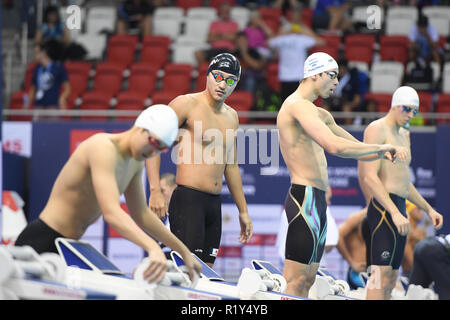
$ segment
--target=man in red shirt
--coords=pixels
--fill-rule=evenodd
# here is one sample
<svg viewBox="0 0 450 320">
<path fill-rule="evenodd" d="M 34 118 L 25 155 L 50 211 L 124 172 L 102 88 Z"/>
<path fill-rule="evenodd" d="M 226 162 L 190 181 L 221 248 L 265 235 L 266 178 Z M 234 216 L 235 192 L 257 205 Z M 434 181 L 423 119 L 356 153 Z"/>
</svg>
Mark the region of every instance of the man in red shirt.
<svg viewBox="0 0 450 320">
<path fill-rule="evenodd" d="M 220 18 L 211 22 L 209 29 L 207 42 L 212 46 L 209 50 L 204 50 L 196 51 L 195 55 L 199 64 L 206 61 L 210 61 L 217 54 L 226 52 L 231 53 L 235 52 L 236 46 L 235 41 L 239 30 L 239 26 L 236 21 L 230 19 L 230 13 L 231 7 L 229 3 L 225 2 L 220 6 L 218 14 Z"/>
</svg>

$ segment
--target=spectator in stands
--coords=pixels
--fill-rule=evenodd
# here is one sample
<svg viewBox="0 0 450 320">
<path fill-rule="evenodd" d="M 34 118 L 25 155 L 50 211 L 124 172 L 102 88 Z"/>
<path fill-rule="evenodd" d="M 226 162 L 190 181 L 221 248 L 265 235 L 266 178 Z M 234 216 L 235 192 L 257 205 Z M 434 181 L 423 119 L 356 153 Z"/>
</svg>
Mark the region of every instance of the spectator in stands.
<svg viewBox="0 0 450 320">
<path fill-rule="evenodd" d="M 230 15 L 231 5 L 225 1 L 219 8 L 219 17 L 216 21 L 211 22 L 208 35 L 208 42 L 211 46 L 211 49 L 204 51 L 197 51 L 194 53 L 199 64 L 206 61 L 210 61 L 217 54 L 226 52 L 231 53 L 236 49 L 235 41 L 239 30 L 239 26 L 236 21 L 231 20 Z"/>
<path fill-rule="evenodd" d="M 277 36 L 269 40 L 269 47 L 277 51 L 279 62 L 279 66 L 278 77 L 281 84 L 281 97 L 283 101 L 293 92 L 297 89 L 299 82 L 303 77 L 303 73 L 304 63 L 306 59 L 308 49 L 314 46 L 324 45 L 325 41 L 313 33 L 313 36 L 306 34 L 299 33 L 298 30 L 290 30 L 288 33 Z"/>
<path fill-rule="evenodd" d="M 313 20 L 313 27 L 315 30 L 319 29 L 323 29 L 328 30 L 329 33 L 334 34 L 346 31 L 352 26 L 352 21 L 347 17 L 347 13 L 350 8 L 349 4 L 344 0 L 318 0 L 314 11 Z"/>
<path fill-rule="evenodd" d="M 57 51 L 58 43 L 54 40 L 50 40 L 43 43 L 37 43 L 35 46 L 35 58 L 38 64 L 33 71 L 32 84 L 28 96 L 28 109 L 32 104 L 36 107 L 41 108 L 56 108 L 67 109 L 67 98 L 70 93 L 70 86 L 66 69 L 63 64 L 57 61 L 55 51 Z"/>
<path fill-rule="evenodd" d="M 335 89 L 332 96 L 328 99 L 324 99 L 324 103 L 329 103 L 331 111 L 342 111 L 346 112 L 359 111 L 361 110 L 364 97 L 368 90 L 369 79 L 366 73 L 358 70 L 356 67 L 350 68 L 346 59 L 341 59 L 338 61 L 339 69 L 339 83 Z M 351 118 L 344 119 L 345 124 L 352 124 L 353 119 Z"/>
<path fill-rule="evenodd" d="M 249 7 L 256 8 L 264 6 L 268 6 L 270 2 L 270 0 L 236 0 L 236 5 L 245 7 Z"/>
<path fill-rule="evenodd" d="M 373 113 L 378 112 L 378 104 L 376 100 L 370 99 L 364 99 L 361 105 L 360 111 L 363 112 L 369 112 Z M 378 118 L 379 117 L 373 116 L 375 117 L 367 117 L 361 118 L 357 117 L 353 123 L 353 124 L 358 125 L 367 125 Z"/>
<path fill-rule="evenodd" d="M 274 0 L 273 3 L 273 7 L 282 10 L 283 15 L 285 15 L 287 10 L 291 10 L 293 9 L 300 8 L 301 7 L 300 2 L 299 0 Z"/>
<path fill-rule="evenodd" d="M 441 60 L 439 42 L 439 35 L 436 28 L 429 23 L 428 18 L 424 15 L 420 15 L 417 24 L 413 24 L 410 31 L 409 36 L 410 45 L 409 56 L 409 61 L 417 62 L 423 65 L 427 62 L 433 61 L 437 62 L 441 65 Z"/>
<path fill-rule="evenodd" d="M 258 10 L 253 10 L 250 14 L 250 19 L 248 24 L 244 31 L 248 41 L 248 48 L 257 50 L 259 54 L 267 58 L 270 56 L 270 49 L 268 49 L 267 42 L 268 39 L 274 36 L 272 29 L 269 27 L 267 25 L 261 18 Z"/>
<path fill-rule="evenodd" d="M 139 28 L 143 36 L 152 34 L 152 16 L 156 6 L 160 6 L 164 3 L 161 3 L 149 0 L 126 0 L 118 7 L 117 34 L 127 34 L 129 29 L 134 29 Z"/>
<path fill-rule="evenodd" d="M 60 41 L 66 45 L 69 45 L 70 41 L 70 34 L 63 21 L 61 21 L 60 15 L 57 7 L 52 5 L 46 7 L 44 13 L 43 18 L 43 22 L 37 31 L 35 37 L 35 43 L 40 43 L 49 40 L 56 40 Z"/>
<path fill-rule="evenodd" d="M 267 62 L 264 56 L 259 53 L 256 49 L 250 48 L 248 38 L 244 32 L 240 32 L 237 37 L 236 43 L 237 47 L 236 52 L 235 50 L 234 55 L 240 60 L 242 69 L 241 78 L 238 85 L 238 89 L 248 91 L 254 94 L 256 90 L 262 82 L 264 77 L 263 72 Z"/>
<path fill-rule="evenodd" d="M 315 37 L 316 35 L 313 30 L 301 22 L 302 15 L 302 11 L 301 7 L 297 7 L 291 10 L 291 15 L 290 20 L 285 20 L 284 24 L 280 27 L 279 35 L 280 34 L 297 33 L 304 34 L 308 35 L 312 37 Z"/>
</svg>

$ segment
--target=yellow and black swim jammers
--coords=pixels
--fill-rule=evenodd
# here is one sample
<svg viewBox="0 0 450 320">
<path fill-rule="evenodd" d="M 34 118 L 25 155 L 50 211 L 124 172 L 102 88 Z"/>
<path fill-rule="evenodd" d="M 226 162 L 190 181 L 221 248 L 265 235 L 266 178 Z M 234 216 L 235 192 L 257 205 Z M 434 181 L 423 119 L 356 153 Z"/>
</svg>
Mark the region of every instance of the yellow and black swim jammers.
<svg viewBox="0 0 450 320">
<path fill-rule="evenodd" d="M 292 184 L 287 195 L 285 203 L 285 210 L 288 222 L 288 228 L 286 240 L 285 255 L 286 259 L 292 260 L 304 264 L 319 263 L 324 250 L 327 230 L 327 219 L 326 212 L 327 206 L 326 202 L 325 191 L 309 186 Z"/>
<path fill-rule="evenodd" d="M 400 235 L 393 221 L 390 213 L 374 198 L 372 198 L 368 207 L 367 216 L 370 233 L 370 248 L 366 248 L 370 251 L 370 264 L 378 266 L 391 266 L 395 270 L 399 269 L 402 260 L 407 237 Z M 391 199 L 397 207 L 403 216 L 407 218 L 406 209 L 406 199 L 391 193 L 389 195 Z"/>
</svg>

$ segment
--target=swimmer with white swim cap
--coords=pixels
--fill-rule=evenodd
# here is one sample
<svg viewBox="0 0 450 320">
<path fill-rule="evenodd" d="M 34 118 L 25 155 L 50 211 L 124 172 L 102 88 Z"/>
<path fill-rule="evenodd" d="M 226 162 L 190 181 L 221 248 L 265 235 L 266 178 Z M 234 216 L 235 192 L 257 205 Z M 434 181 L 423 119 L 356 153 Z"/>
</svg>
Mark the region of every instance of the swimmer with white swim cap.
<svg viewBox="0 0 450 320">
<path fill-rule="evenodd" d="M 406 150 L 407 156 L 405 161 L 397 161 L 393 163 L 387 161 L 359 162 L 360 182 L 373 196 L 367 208 L 367 218 L 371 240 L 370 259 L 372 273 L 368 284 L 376 282 L 378 286 L 368 286 L 366 299 L 390 299 L 391 292 L 395 285 L 399 267 L 402 261 L 407 235 L 410 230 L 410 226 L 406 211 L 406 199 L 427 212 L 435 229 L 442 227 L 443 219 L 442 215 L 435 211 L 419 193 L 410 181 L 410 172 L 409 165 L 411 161 L 410 138 L 409 130 L 403 129 L 418 112 L 420 103 L 418 94 L 412 87 L 402 86 L 397 89 L 392 96 L 391 107 L 388 113 L 383 117 L 369 124 L 364 133 L 364 143 L 388 143 Z"/>
<path fill-rule="evenodd" d="M 277 117 L 277 126 L 279 130 L 280 148 L 291 176 L 291 186 L 288 192 L 285 203 L 286 213 L 289 224 L 286 240 L 285 259 L 283 274 L 287 281 L 287 293 L 307 297 L 310 288 L 314 282 L 320 260 L 324 250 L 327 226 L 325 193 L 328 186 L 327 164 L 324 151 L 340 157 L 351 158 L 368 161 L 383 158 L 391 160 L 398 155 L 395 147 L 391 145 L 369 144 L 361 143 L 342 128 L 338 126 L 329 112 L 312 104 L 319 96 L 325 98 L 329 97 L 338 83 L 338 65 L 332 56 L 322 52 L 318 52 L 311 55 L 306 59 L 304 67 L 304 78 L 300 83 L 296 91 L 285 100 Z"/>
<path fill-rule="evenodd" d="M 142 183 L 142 174 L 145 159 L 154 156 L 172 146 L 178 134 L 178 119 L 175 113 L 170 107 L 163 105 L 156 105 L 148 108 L 139 115 L 133 127 L 123 133 L 98 133 L 85 140 L 75 150 L 57 177 L 46 205 L 38 219 L 30 223 L 17 238 L 16 245 L 29 245 L 39 253 L 46 252 L 57 252 L 54 240 L 59 237 L 79 240 L 88 227 L 92 224 L 103 214 L 104 220 L 124 238 L 143 248 L 149 255 L 151 262 L 144 274 L 145 280 L 160 282 L 167 270 L 167 260 L 157 242 L 150 237 L 146 233 L 182 254 L 192 280 L 195 272 L 200 272 L 201 266 L 191 255 L 189 249 L 171 233 L 147 206 L 145 194 Z M 120 207 L 120 195 L 125 194 L 126 203 L 130 211 L 130 216 Z"/>
</svg>

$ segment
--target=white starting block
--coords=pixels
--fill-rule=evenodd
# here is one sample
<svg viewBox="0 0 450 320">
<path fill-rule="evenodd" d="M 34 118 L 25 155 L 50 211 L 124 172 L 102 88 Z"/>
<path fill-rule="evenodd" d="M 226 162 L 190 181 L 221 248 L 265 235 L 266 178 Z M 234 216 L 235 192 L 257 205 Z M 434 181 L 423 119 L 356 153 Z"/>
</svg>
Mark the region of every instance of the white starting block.
<svg viewBox="0 0 450 320">
<path fill-rule="evenodd" d="M 319 268 L 316 277 L 315 281 L 309 292 L 309 298 L 313 299 L 322 300 L 354 300 L 357 298 L 349 296 L 350 292 L 350 288 L 347 282 L 343 280 L 336 280 L 327 270 L 323 268 Z"/>
<path fill-rule="evenodd" d="M 58 238 L 56 241 L 57 248 L 64 260 L 67 267 L 67 271 L 66 283 L 87 288 L 96 288 L 116 295 L 118 299 L 131 299 L 184 300 L 211 300 L 234 299 L 234 298 L 224 295 L 202 291 L 190 287 L 192 284 L 187 276 L 172 268 L 173 264 L 169 266 L 169 272 L 166 273 L 165 278 L 160 284 L 149 284 L 142 280 L 142 273 L 148 264 L 148 260 L 144 259 L 137 268 L 135 274 L 135 279 L 126 276 L 110 261 L 87 242 Z"/>
<path fill-rule="evenodd" d="M 83 288 L 74 288 L 64 284 L 65 276 L 65 267 L 61 259 L 58 255 L 49 253 L 39 255 L 30 247 L 26 246 L 22 247 L 4 246 L 0 246 L 0 300 L 5 299 L 47 299 L 66 300 L 105 299 L 116 299 L 115 295 L 95 290 L 91 290 Z"/>
<path fill-rule="evenodd" d="M 242 272 L 238 283 L 227 282 L 211 268 L 194 254 L 193 255 L 202 266 L 201 276 L 195 288 L 201 290 L 223 294 L 240 299 L 265 300 L 308 300 L 305 298 L 271 290 L 282 287 L 286 282 L 278 270 L 273 274 L 268 274 L 269 272 L 261 268 L 252 270 L 246 267 Z M 172 259 L 178 267 L 185 265 L 180 255 L 176 251 L 171 252 Z M 276 270 L 276 268 L 268 262 L 261 261 L 269 265 Z"/>
</svg>

